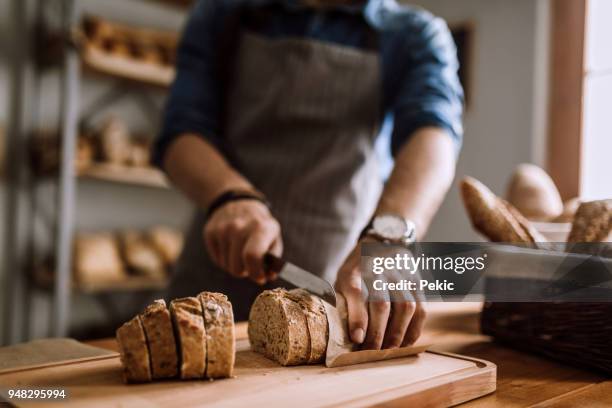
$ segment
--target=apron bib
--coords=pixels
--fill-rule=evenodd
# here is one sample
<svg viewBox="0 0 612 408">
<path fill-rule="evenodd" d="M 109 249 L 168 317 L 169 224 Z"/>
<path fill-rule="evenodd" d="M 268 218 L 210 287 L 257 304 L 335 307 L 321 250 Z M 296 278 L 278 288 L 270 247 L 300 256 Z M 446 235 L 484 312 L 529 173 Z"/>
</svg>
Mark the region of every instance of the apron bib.
<svg viewBox="0 0 612 408">
<path fill-rule="evenodd" d="M 333 283 L 338 269 L 354 245 L 361 230 L 373 212 L 382 190 L 374 148 L 374 144 L 380 122 L 380 64 L 378 52 L 302 39 L 271 39 L 248 32 L 242 32 L 234 59 L 234 70 L 226 98 L 224 138 L 227 144 L 226 152 L 230 161 L 254 186 L 266 195 L 272 206 L 272 213 L 281 225 L 285 259 Z M 245 279 L 235 279 L 214 265 L 207 254 L 202 235 L 205 217 L 202 211 L 197 211 L 176 269 L 169 295 L 175 297 L 192 295 L 201 290 L 219 291 L 227 294 L 233 304 L 237 320 L 246 319 L 253 300 L 263 288 Z"/>
</svg>

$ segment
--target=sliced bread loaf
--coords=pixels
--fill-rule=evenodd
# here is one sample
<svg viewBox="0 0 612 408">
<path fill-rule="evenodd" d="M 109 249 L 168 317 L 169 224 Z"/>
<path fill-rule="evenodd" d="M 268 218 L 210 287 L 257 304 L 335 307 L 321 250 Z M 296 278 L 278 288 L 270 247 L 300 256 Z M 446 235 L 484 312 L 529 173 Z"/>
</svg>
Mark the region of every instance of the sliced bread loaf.
<svg viewBox="0 0 612 408">
<path fill-rule="evenodd" d="M 206 354 L 207 350 L 206 341 L 206 334 L 201 303 L 196 297 L 187 297 L 186 298 L 176 299 L 170 302 L 170 310 L 175 333 L 175 337 L 178 344 L 178 353 L 180 369 L 180 377 L 184 379 L 203 378 L 206 370 Z"/>
<path fill-rule="evenodd" d="M 229 377 L 232 375 L 235 358 L 235 337 L 233 311 L 232 306 L 227 297 L 221 293 L 203 292 L 197 295 L 202 306 L 205 326 L 207 346 L 207 353 L 206 378 L 220 378 Z"/>
<path fill-rule="evenodd" d="M 146 308 L 141 317 L 147 339 L 151 360 L 152 377 L 155 379 L 176 377 L 178 373 L 178 361 L 175 338 L 169 311 L 164 300 L 157 300 Z"/>
<path fill-rule="evenodd" d="M 286 296 L 291 299 L 297 301 L 306 317 L 307 325 L 310 341 L 310 350 L 308 362 L 310 364 L 318 363 L 324 361 L 327 346 L 328 334 L 328 324 L 326 312 L 321 299 L 311 294 L 307 291 L 302 289 L 294 289 L 287 292 Z"/>
<path fill-rule="evenodd" d="M 124 369 L 124 377 L 126 382 L 148 382 L 152 379 L 149 353 L 146 339 L 143 327 L 139 316 L 137 316 L 125 323 L 116 331 L 116 337 L 119 347 L 121 361 Z"/>
<path fill-rule="evenodd" d="M 248 334 L 251 346 L 253 350 L 260 353 L 284 366 L 304 364 L 309 363 L 311 344 L 306 316 L 298 302 L 288 297 L 286 289 L 275 289 L 262 292 L 256 299 L 251 308 L 249 316 Z"/>
</svg>

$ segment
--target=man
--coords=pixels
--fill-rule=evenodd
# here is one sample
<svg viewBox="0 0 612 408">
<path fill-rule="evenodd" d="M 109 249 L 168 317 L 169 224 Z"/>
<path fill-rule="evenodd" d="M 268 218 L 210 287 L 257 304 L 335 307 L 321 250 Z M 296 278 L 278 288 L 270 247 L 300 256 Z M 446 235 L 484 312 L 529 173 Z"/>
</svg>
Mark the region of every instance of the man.
<svg viewBox="0 0 612 408">
<path fill-rule="evenodd" d="M 338 292 L 346 296 L 351 339 L 369 349 L 396 347 L 414 342 L 420 333 L 425 315 L 421 304 L 412 300 L 369 302 L 364 295 L 359 265 L 361 242 L 381 240 L 404 242 L 414 226 L 418 238 L 422 237 L 453 180 L 456 156 L 461 138 L 462 91 L 458 79 L 455 47 L 445 23 L 419 8 L 398 5 L 394 0 L 204 0 L 198 3 L 187 25 L 178 53 L 177 76 L 169 97 L 163 131 L 157 143 L 156 160 L 173 182 L 199 207 L 171 286 L 170 297 L 185 296 L 204 289 L 225 292 L 233 303 L 237 320 L 247 319 L 250 304 L 263 287 L 273 287 L 273 277 L 266 272 L 262 259 L 268 251 L 334 282 Z M 391 142 L 395 163 L 391 176 L 383 187 L 373 146 L 383 117 L 388 113 L 395 117 Z"/>
</svg>

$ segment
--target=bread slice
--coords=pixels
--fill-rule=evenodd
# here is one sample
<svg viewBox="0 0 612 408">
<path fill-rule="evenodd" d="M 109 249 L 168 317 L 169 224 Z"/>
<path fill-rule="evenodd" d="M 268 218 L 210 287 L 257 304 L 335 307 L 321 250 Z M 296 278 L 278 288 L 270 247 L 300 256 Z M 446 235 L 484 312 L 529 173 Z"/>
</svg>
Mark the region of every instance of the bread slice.
<svg viewBox="0 0 612 408">
<path fill-rule="evenodd" d="M 203 292 L 198 295 L 199 300 L 202 305 L 207 341 L 207 353 L 206 378 L 221 378 L 230 377 L 233 372 L 235 357 L 235 336 L 233 312 L 232 306 L 227 297 L 221 293 Z"/>
<path fill-rule="evenodd" d="M 527 220 L 510 204 L 499 198 L 483 184 L 474 178 L 467 177 L 462 180 L 460 187 L 463 201 L 474 228 L 493 242 L 524 243 L 546 242 L 545 238 L 532 228 Z"/>
<path fill-rule="evenodd" d="M 137 316 L 125 323 L 116 331 L 116 337 L 119 347 L 121 361 L 124 369 L 124 377 L 126 382 L 150 382 L 152 379 L 150 363 L 150 358 L 144 330 L 139 316 Z"/>
<path fill-rule="evenodd" d="M 251 308 L 249 316 L 248 334 L 252 349 L 279 363 L 284 366 L 305 364 L 309 362 L 311 343 L 307 320 L 302 308 L 297 302 L 286 296 L 287 292 L 285 289 L 275 289 L 262 292 L 256 299 Z"/>
<path fill-rule="evenodd" d="M 178 360 L 176 344 L 169 310 L 167 308 L 164 300 L 155 300 L 153 304 L 147 306 L 141 317 L 147 339 L 151 360 L 152 375 L 153 379 L 168 378 L 176 377 L 178 373 Z"/>
<path fill-rule="evenodd" d="M 206 355 L 207 351 L 206 338 L 206 334 L 201 303 L 196 297 L 185 297 L 187 298 L 176 299 L 170 302 L 170 310 L 175 333 L 175 337 L 178 344 L 178 353 L 180 369 L 180 377 L 184 379 L 204 378 L 206 367 Z"/>
<path fill-rule="evenodd" d="M 300 306 L 306 318 L 310 341 L 310 351 L 308 361 L 309 364 L 314 364 L 322 362 L 325 358 L 328 336 L 328 324 L 326 312 L 321 299 L 311 294 L 307 291 L 302 289 L 293 289 L 286 293 L 287 297 L 297 302 Z"/>
</svg>

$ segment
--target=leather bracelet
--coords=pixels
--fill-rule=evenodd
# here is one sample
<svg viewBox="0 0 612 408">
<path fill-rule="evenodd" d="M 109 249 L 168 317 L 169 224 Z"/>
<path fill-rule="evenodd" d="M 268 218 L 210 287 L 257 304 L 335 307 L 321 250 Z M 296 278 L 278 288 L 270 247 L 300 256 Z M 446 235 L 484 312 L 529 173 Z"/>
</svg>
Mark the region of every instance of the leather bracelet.
<svg viewBox="0 0 612 408">
<path fill-rule="evenodd" d="M 217 197 L 209 206 L 206 215 L 206 219 L 209 219 L 216 210 L 228 203 L 236 201 L 245 200 L 255 200 L 263 204 L 270 209 L 271 205 L 269 201 L 263 195 L 253 191 L 243 190 L 228 190 Z"/>
</svg>

